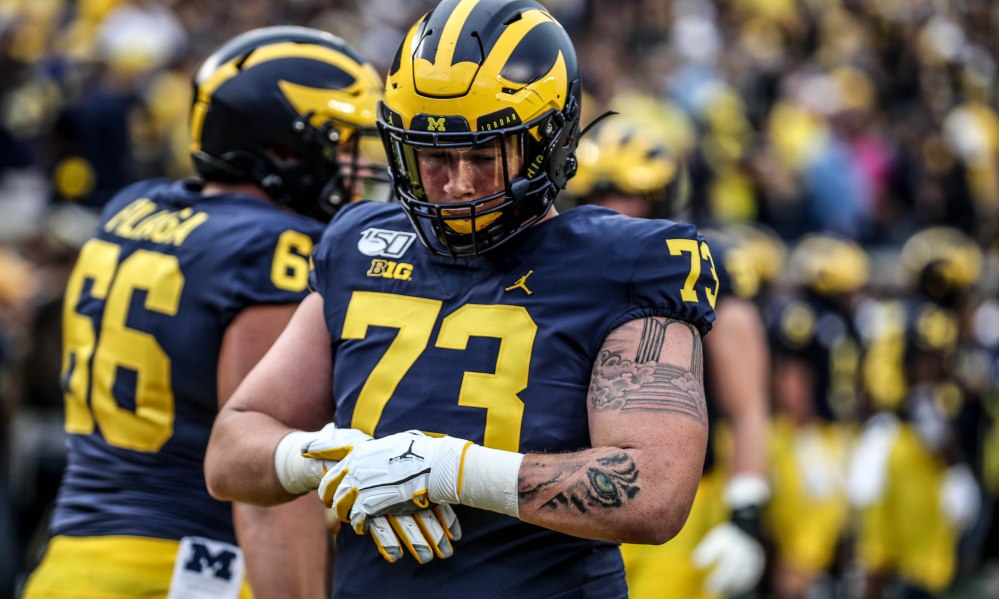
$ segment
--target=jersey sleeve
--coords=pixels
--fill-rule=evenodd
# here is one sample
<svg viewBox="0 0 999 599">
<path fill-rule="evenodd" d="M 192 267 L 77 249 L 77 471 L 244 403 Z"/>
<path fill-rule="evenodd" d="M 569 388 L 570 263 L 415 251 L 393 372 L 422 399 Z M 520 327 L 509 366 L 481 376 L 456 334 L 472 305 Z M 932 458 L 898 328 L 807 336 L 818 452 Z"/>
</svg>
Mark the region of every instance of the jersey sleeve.
<svg viewBox="0 0 999 599">
<path fill-rule="evenodd" d="M 321 225 L 290 220 L 285 222 L 277 221 L 260 230 L 247 234 L 236 255 L 240 268 L 236 269 L 231 285 L 230 291 L 237 307 L 262 304 L 286 304 L 300 302 L 308 294 L 311 258 L 314 246 L 321 233 Z"/>
<path fill-rule="evenodd" d="M 686 322 L 698 328 L 702 336 L 709 332 L 715 319 L 714 307 L 719 288 L 717 272 L 708 244 L 693 225 L 679 224 L 660 220 L 650 231 L 643 235 L 635 261 L 629 289 L 629 308 L 614 321 L 613 329 L 633 319 L 654 316 L 666 317 Z"/>
</svg>

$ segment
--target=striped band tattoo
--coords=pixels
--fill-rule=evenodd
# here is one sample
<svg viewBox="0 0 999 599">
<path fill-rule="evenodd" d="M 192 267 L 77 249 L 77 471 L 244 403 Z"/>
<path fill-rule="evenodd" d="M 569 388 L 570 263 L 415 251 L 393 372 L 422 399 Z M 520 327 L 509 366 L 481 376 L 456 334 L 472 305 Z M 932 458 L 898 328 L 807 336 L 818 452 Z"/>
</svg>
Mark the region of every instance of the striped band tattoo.
<svg viewBox="0 0 999 599">
<path fill-rule="evenodd" d="M 633 360 L 629 360 L 619 352 L 606 349 L 601 351 L 593 373 L 589 392 L 593 408 L 600 410 L 613 409 L 622 411 L 675 413 L 706 424 L 707 413 L 703 387 L 703 360 L 700 335 L 692 325 L 681 321 L 663 318 L 648 318 L 643 320 L 643 328 Z M 690 332 L 693 343 L 692 357 L 687 367 L 659 361 L 666 346 L 669 327 L 684 327 Z"/>
</svg>

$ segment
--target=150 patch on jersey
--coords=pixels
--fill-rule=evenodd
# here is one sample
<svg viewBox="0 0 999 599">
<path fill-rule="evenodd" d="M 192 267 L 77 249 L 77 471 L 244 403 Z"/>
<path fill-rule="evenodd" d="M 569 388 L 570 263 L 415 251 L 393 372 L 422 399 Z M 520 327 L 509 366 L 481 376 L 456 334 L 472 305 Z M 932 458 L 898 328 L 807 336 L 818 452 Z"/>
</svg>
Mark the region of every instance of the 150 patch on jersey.
<svg viewBox="0 0 999 599">
<path fill-rule="evenodd" d="M 412 232 L 406 232 L 372 228 L 363 231 L 361 238 L 358 243 L 358 250 L 363 254 L 369 256 L 381 256 L 391 258 L 401 258 L 416 238 L 416 234 Z"/>
</svg>

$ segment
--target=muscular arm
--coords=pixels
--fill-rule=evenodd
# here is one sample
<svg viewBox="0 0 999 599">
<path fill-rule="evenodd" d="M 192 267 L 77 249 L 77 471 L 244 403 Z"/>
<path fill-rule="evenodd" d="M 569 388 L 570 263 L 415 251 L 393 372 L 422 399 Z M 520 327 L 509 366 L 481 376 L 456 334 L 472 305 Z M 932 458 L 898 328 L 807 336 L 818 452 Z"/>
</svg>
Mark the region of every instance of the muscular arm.
<svg viewBox="0 0 999 599">
<path fill-rule="evenodd" d="M 686 520 L 702 470 L 707 436 L 707 414 L 703 390 L 702 346 L 699 332 L 687 323 L 665 318 L 648 318 L 631 321 L 612 332 L 605 341 L 594 366 L 587 400 L 592 449 L 568 454 L 526 454 L 519 475 L 519 508 L 521 520 L 584 538 L 635 543 L 663 543 L 677 534 Z"/>
<path fill-rule="evenodd" d="M 762 323 L 756 308 L 751 302 L 732 296 L 720 300 L 716 307 L 717 320 L 711 335 L 705 345 L 705 357 L 710 365 L 709 374 L 720 411 L 733 431 L 733 473 L 766 476 L 766 442 L 769 424 L 768 387 L 769 368 L 768 349 Z"/>
<path fill-rule="evenodd" d="M 245 555 L 248 578 L 256 599 L 283 598 L 326 597 L 328 541 L 322 505 L 312 493 L 286 504 L 267 508 L 236 502 L 233 507 L 237 537 Z M 252 306 L 242 311 L 226 330 L 218 363 L 218 395 L 221 409 L 238 386 L 277 338 L 294 313 L 295 305 Z"/>
<path fill-rule="evenodd" d="M 274 345 L 239 385 L 232 397 L 227 401 L 216 419 L 208 447 L 205 464 L 206 481 L 213 496 L 220 499 L 237 499 L 261 505 L 270 505 L 286 502 L 294 498 L 282 488 L 274 469 L 274 452 L 279 441 L 289 432 L 296 429 L 317 430 L 332 419 L 330 342 L 323 317 L 321 296 L 313 293 L 303 301 Z"/>
</svg>

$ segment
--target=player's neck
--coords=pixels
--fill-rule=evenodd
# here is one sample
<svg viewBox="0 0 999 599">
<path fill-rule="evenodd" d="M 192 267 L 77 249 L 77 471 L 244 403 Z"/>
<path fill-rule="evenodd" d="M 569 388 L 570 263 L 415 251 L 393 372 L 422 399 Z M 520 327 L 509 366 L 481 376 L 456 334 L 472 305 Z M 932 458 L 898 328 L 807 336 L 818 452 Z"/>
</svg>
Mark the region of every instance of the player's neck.
<svg viewBox="0 0 999 599">
<path fill-rule="evenodd" d="M 254 196 L 271 202 L 271 198 L 257 185 L 250 183 L 224 183 L 211 181 L 205 183 L 202 192 L 202 196 L 208 196 L 237 193 Z"/>
<path fill-rule="evenodd" d="M 559 214 L 554 205 L 549 207 L 547 212 L 536 224 L 549 220 L 555 217 Z"/>
</svg>

